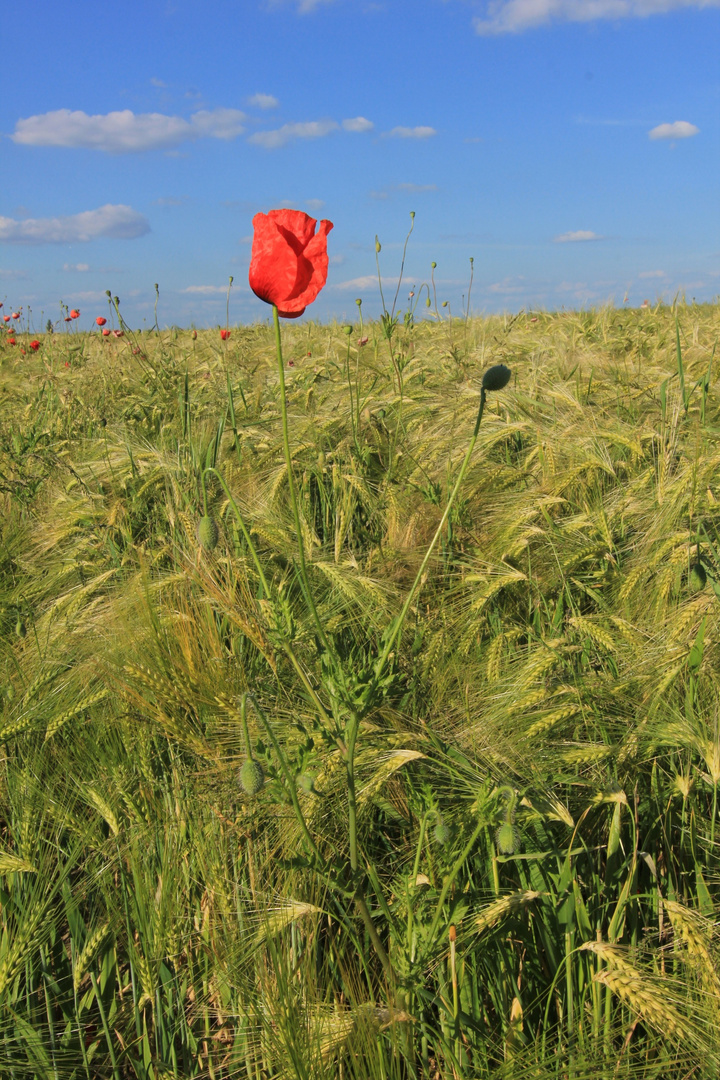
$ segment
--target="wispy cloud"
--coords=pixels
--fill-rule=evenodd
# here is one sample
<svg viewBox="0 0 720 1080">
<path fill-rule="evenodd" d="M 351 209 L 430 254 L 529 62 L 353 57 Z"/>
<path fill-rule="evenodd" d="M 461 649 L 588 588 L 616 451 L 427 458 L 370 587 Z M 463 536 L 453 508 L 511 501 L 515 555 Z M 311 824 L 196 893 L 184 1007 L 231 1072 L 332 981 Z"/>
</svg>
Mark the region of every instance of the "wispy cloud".
<svg viewBox="0 0 720 1080">
<path fill-rule="evenodd" d="M 437 134 L 437 130 L 429 126 L 417 126 L 413 127 L 401 126 L 397 126 L 385 134 L 386 137 L 408 139 L 423 139 L 431 137 Z"/>
<path fill-rule="evenodd" d="M 205 285 L 191 285 L 178 291 L 183 294 L 190 294 L 206 296 L 226 295 L 228 287 L 226 284 L 221 286 Z"/>
<path fill-rule="evenodd" d="M 312 212 L 318 212 L 323 209 L 325 205 L 325 201 L 321 199 L 317 198 L 312 198 L 305 201 L 306 208 Z"/>
<path fill-rule="evenodd" d="M 164 208 L 176 208 L 184 205 L 188 200 L 187 196 L 178 197 L 172 196 L 166 196 L 153 200 L 152 205 Z"/>
<path fill-rule="evenodd" d="M 314 139 L 324 137 L 337 130 L 339 126 L 337 122 L 332 120 L 321 120 L 308 122 L 288 123 L 277 129 L 254 133 L 247 141 L 252 144 L 261 146 L 266 149 L 275 149 L 297 139 Z"/>
<path fill-rule="evenodd" d="M 247 104 L 251 107 L 267 110 L 277 108 L 280 104 L 278 99 L 274 95 L 262 93 L 257 93 L 247 99 Z"/>
<path fill-rule="evenodd" d="M 589 230 L 577 230 L 575 231 L 570 231 L 554 237 L 554 243 L 571 243 L 597 241 L 604 239 L 604 237 Z"/>
<path fill-rule="evenodd" d="M 661 270 L 654 270 L 650 271 L 646 271 L 638 273 L 638 279 L 661 279 L 666 277 L 665 271 Z"/>
<path fill-rule="evenodd" d="M 383 201 L 389 198 L 395 193 L 413 194 L 412 195 L 433 193 L 438 191 L 437 185 L 433 184 L 420 184 L 405 182 L 389 186 L 369 192 L 369 197 L 376 200 Z"/>
<path fill-rule="evenodd" d="M 234 139 L 245 131 L 245 114 L 235 109 L 219 108 L 212 110 L 197 110 L 189 119 L 157 113 L 134 114 L 130 109 L 103 114 L 91 115 L 79 110 L 61 109 L 18 120 L 12 138 L 17 145 L 92 149 L 110 153 L 126 153 L 173 148 L 185 142 L 203 138 Z"/>
<path fill-rule="evenodd" d="M 150 225 L 146 217 L 128 206 L 107 204 L 95 210 L 82 212 L 74 215 L 49 218 L 30 218 L 17 220 L 0 216 L 0 241 L 8 243 L 25 243 L 32 244 L 85 242 L 100 238 L 133 239 L 143 236 L 150 232 Z"/>
<path fill-rule="evenodd" d="M 676 121 L 672 123 L 664 123 L 657 126 L 649 132 L 649 138 L 653 140 L 669 139 L 671 140 L 689 138 L 699 133 L 699 128 L 692 124 L 686 121 Z"/>
<path fill-rule="evenodd" d="M 555 22 L 588 22 L 605 19 L 642 18 L 665 13 L 676 8 L 719 6 L 720 0 L 491 0 L 486 6 L 486 15 L 475 18 L 474 23 L 476 32 L 481 35 L 496 35 L 508 33 L 518 33 Z"/>
<path fill-rule="evenodd" d="M 77 272 L 82 273 L 89 272 L 90 268 L 89 263 L 79 263 L 75 264 L 65 263 L 62 268 L 64 272 Z"/>
<path fill-rule="evenodd" d="M 370 288 L 378 285 L 378 279 L 376 275 L 371 274 L 362 276 L 342 282 L 332 284 L 331 287 L 341 290 L 360 290 Z"/>
<path fill-rule="evenodd" d="M 362 133 L 370 131 L 374 128 L 373 122 L 359 115 L 358 117 L 346 119 L 342 121 L 342 126 L 345 131 L 356 133 Z"/>
</svg>

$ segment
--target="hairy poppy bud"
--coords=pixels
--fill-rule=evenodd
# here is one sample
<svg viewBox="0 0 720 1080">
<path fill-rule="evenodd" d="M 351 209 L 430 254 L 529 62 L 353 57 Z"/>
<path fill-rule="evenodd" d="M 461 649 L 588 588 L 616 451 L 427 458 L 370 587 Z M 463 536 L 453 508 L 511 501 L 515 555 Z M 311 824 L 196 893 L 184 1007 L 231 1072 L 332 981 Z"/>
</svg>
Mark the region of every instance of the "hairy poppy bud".
<svg viewBox="0 0 720 1080">
<path fill-rule="evenodd" d="M 450 828 L 445 824 L 441 822 L 435 826 L 434 833 L 434 837 L 435 841 L 439 846 L 444 847 L 449 843 L 451 835 Z"/>
<path fill-rule="evenodd" d="M 694 592 L 698 592 L 703 590 L 706 584 L 707 576 L 704 566 L 699 562 L 695 562 L 690 570 L 689 579 L 690 588 Z"/>
<path fill-rule="evenodd" d="M 491 367 L 484 373 L 482 381 L 482 388 L 487 391 L 498 391 L 503 389 L 508 383 L 511 376 L 511 371 L 505 364 L 499 364 Z"/>
<path fill-rule="evenodd" d="M 214 518 L 209 515 L 204 515 L 198 523 L 196 532 L 198 541 L 201 547 L 207 551 L 212 551 L 217 545 L 219 537 L 219 533 L 218 526 Z"/>
<path fill-rule="evenodd" d="M 239 778 L 240 787 L 247 796 L 252 797 L 257 796 L 264 786 L 265 778 L 263 770 L 259 763 L 250 757 L 243 764 L 239 772 Z"/>
<path fill-rule="evenodd" d="M 376 253 L 380 253 L 382 249 L 381 250 L 381 245 L 376 235 L 375 247 Z"/>
<path fill-rule="evenodd" d="M 513 825 L 509 822 L 504 822 L 497 830 L 495 836 L 496 843 L 498 850 L 501 854 L 513 854 L 518 846 L 518 836 L 517 831 Z"/>
</svg>

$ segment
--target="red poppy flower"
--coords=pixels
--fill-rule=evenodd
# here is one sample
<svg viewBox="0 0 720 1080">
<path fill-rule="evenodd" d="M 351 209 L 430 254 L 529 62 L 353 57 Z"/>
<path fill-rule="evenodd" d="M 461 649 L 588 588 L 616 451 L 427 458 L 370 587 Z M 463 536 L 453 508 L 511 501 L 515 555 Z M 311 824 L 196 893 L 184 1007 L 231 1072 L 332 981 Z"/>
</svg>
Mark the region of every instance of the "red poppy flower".
<svg viewBox="0 0 720 1080">
<path fill-rule="evenodd" d="M 64 321 L 67 323 L 71 321 L 73 321 L 72 320 L 71 316 L 66 316 L 68 317 L 65 317 Z"/>
<path fill-rule="evenodd" d="M 16 344 L 16 339 L 13 337 L 11 337 L 7 339 L 9 344 L 13 346 L 17 345 Z"/>
<path fill-rule="evenodd" d="M 100 316 L 95 319 L 97 327 L 101 327 L 105 325 L 107 321 L 105 317 Z"/>
<path fill-rule="evenodd" d="M 65 363 L 65 367 L 69 367 L 70 366 L 69 361 L 66 360 Z"/>
<path fill-rule="evenodd" d="M 228 340 L 230 338 L 231 332 L 229 329 L 221 329 L 220 332 L 221 339 L 224 341 Z"/>
<path fill-rule="evenodd" d="M 10 316 L 8 315 L 4 315 L 3 318 L 4 322 L 7 323 L 10 321 Z"/>
<path fill-rule="evenodd" d="M 80 314 L 79 310 L 73 309 L 70 313 L 70 317 L 71 319 L 75 319 L 79 318 Z"/>
<path fill-rule="evenodd" d="M 31 349 L 36 352 L 40 349 L 40 341 L 34 338 L 29 344 Z"/>
<path fill-rule="evenodd" d="M 20 318 L 20 313 L 18 312 L 13 312 L 12 315 L 12 319 L 16 320 Z"/>
<path fill-rule="evenodd" d="M 104 337 L 108 337 L 111 333 L 110 329 L 106 328 L 102 330 L 102 334 Z"/>
<path fill-rule="evenodd" d="M 249 278 L 250 287 L 260 299 L 277 307 L 279 315 L 285 318 L 298 318 L 308 305 L 314 301 L 326 282 L 328 269 L 327 236 L 334 224 L 327 220 L 321 220 L 319 230 L 315 233 L 316 220 L 303 212 L 285 209 L 256 214 L 253 219 L 254 233 Z"/>
<path fill-rule="evenodd" d="M 114 338 L 118 338 L 122 337 L 124 332 L 120 329 L 116 329 L 112 331 Z"/>
</svg>

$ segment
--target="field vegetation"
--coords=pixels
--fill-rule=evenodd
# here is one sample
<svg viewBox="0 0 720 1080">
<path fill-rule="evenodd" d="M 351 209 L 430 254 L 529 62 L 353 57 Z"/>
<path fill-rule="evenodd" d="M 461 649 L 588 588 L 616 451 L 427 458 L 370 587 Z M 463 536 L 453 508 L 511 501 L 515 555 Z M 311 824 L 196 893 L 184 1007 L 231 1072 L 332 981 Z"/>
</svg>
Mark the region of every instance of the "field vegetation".
<svg viewBox="0 0 720 1080">
<path fill-rule="evenodd" d="M 720 478 L 719 307 L 677 305 L 452 319 L 283 324 L 283 389 L 271 325 L 235 326 L 228 332 L 58 333 L 0 341 L 0 1076 L 16 1079 L 408 1080 L 412 1078 L 695 1078 L 720 1076 L 720 819 Z M 484 393 L 482 374 L 499 363 L 512 369 L 507 386 Z"/>
</svg>

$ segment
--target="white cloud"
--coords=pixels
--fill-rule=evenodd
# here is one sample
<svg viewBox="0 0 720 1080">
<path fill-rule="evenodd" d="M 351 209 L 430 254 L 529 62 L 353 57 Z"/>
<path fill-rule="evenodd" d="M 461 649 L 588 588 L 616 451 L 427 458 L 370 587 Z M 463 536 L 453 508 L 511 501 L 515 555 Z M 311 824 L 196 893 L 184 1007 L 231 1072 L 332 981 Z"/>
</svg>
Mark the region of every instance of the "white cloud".
<svg viewBox="0 0 720 1080">
<path fill-rule="evenodd" d="M 308 209 L 312 212 L 319 212 L 325 205 L 325 201 L 321 199 L 314 198 L 306 200 L 305 204 Z"/>
<path fill-rule="evenodd" d="M 358 117 L 346 119 L 342 121 L 342 126 L 345 131 L 356 133 L 363 133 L 372 130 L 374 126 L 373 122 L 359 115 Z"/>
<path fill-rule="evenodd" d="M 170 196 L 160 197 L 154 200 L 153 201 L 152 205 L 164 208 L 176 208 L 182 206 L 188 201 L 187 196 L 178 197 Z"/>
<path fill-rule="evenodd" d="M 256 133 L 250 136 L 248 142 L 269 149 L 279 148 L 296 139 L 311 139 L 323 137 L 338 129 L 339 125 L 333 120 L 316 121 L 295 123 L 288 123 L 277 129 Z"/>
<path fill-rule="evenodd" d="M 162 89 L 167 88 L 167 83 L 160 79 L 156 77 L 151 77 L 150 82 L 153 87 Z"/>
<path fill-rule="evenodd" d="M 578 230 L 565 233 L 553 238 L 555 243 L 568 243 L 585 242 L 602 240 L 603 237 L 589 230 Z"/>
<path fill-rule="evenodd" d="M 100 238 L 133 239 L 143 236 L 150 232 L 150 225 L 146 217 L 128 206 L 107 204 L 97 209 L 63 217 L 17 220 L 0 216 L 0 242 L 15 243 L 63 243 L 84 242 Z"/>
<path fill-rule="evenodd" d="M 660 270 L 649 271 L 641 272 L 637 275 L 639 279 L 646 279 L 663 278 L 667 275 L 664 271 Z"/>
<path fill-rule="evenodd" d="M 278 99 L 274 95 L 262 93 L 257 93 L 246 100 L 249 106 L 265 110 L 270 109 L 277 108 L 280 104 Z"/>
<path fill-rule="evenodd" d="M 75 264 L 65 263 L 62 269 L 66 272 L 78 272 L 82 273 L 87 272 L 91 269 L 88 263 L 79 263 Z"/>
<path fill-rule="evenodd" d="M 369 192 L 369 197 L 373 199 L 383 201 L 388 199 L 393 193 L 398 192 L 406 194 L 423 194 L 436 192 L 439 188 L 434 184 L 418 184 L 406 182 L 387 186 L 387 187 Z"/>
<path fill-rule="evenodd" d="M 16 270 L 4 269 L 0 268 L 0 280 L 24 280 L 27 276 L 24 272 Z"/>
<path fill-rule="evenodd" d="M 389 137 L 408 139 L 422 139 L 431 137 L 437 134 L 436 129 L 429 126 L 418 126 L 414 127 L 398 126 L 385 134 Z"/>
<path fill-rule="evenodd" d="M 519 32 L 556 22 L 588 22 L 604 19 L 641 18 L 664 13 L 677 8 L 719 6 L 720 0 L 489 0 L 485 17 L 479 17 L 474 20 L 475 31 L 481 35 L 494 35 Z"/>
<path fill-rule="evenodd" d="M 358 277 L 344 282 L 336 283 L 331 287 L 342 290 L 360 290 L 369 288 L 378 285 L 378 280 L 377 275 L 370 274 Z"/>
<path fill-rule="evenodd" d="M 93 149 L 111 153 L 122 153 L 173 148 L 184 142 L 203 137 L 211 137 L 226 140 L 235 138 L 244 132 L 245 115 L 240 110 L 221 108 L 213 110 L 199 110 L 188 119 L 157 113 L 135 114 L 129 109 L 102 114 L 91 115 L 79 110 L 62 109 L 18 120 L 12 140 L 20 145 Z"/>
<path fill-rule="evenodd" d="M 212 296 L 220 294 L 225 295 L 227 292 L 228 284 L 220 286 L 204 285 L 199 285 L 189 286 L 178 291 L 184 294 L 192 294 L 208 296 Z"/>
<path fill-rule="evenodd" d="M 653 140 L 664 139 L 681 139 L 691 137 L 699 133 L 699 129 L 694 125 L 686 121 L 677 121 L 673 123 L 666 123 L 658 125 L 649 132 L 649 138 Z"/>
</svg>

